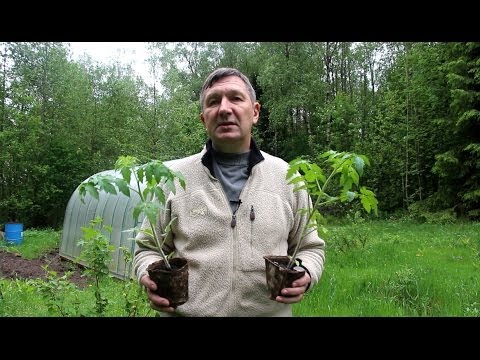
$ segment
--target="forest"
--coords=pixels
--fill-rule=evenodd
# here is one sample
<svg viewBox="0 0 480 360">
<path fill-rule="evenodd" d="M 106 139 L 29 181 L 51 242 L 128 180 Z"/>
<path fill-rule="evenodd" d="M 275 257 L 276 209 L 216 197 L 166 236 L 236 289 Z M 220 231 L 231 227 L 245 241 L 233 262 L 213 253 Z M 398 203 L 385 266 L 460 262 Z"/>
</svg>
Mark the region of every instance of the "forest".
<svg viewBox="0 0 480 360">
<path fill-rule="evenodd" d="M 479 220 L 480 216 L 480 42 L 187 42 L 149 43 L 149 67 L 155 82 L 148 84 L 128 65 L 117 62 L 106 64 L 96 62 L 87 55 L 74 62 L 68 42 L 1 42 L 0 48 L 0 224 L 15 220 L 35 228 L 61 228 L 68 200 L 80 183 L 93 174 L 112 168 L 120 155 L 132 155 L 144 162 L 154 159 L 165 161 L 187 156 L 200 151 L 207 139 L 200 118 L 199 92 L 206 76 L 217 67 L 236 67 L 249 77 L 262 107 L 254 137 L 261 149 L 289 161 L 298 156 L 314 159 L 327 150 L 356 152 L 367 155 L 370 164 L 362 181 L 377 195 L 380 218 L 386 219 L 395 214 Z"/>
</svg>

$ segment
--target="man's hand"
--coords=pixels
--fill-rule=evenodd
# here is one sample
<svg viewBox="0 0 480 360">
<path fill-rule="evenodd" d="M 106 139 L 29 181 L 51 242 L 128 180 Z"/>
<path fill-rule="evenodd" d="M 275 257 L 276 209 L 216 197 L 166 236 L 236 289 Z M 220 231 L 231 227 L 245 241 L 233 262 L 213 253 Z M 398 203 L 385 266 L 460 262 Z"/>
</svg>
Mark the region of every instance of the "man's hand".
<svg viewBox="0 0 480 360">
<path fill-rule="evenodd" d="M 304 276 L 296 280 L 292 283 L 292 287 L 288 288 L 281 289 L 281 296 L 277 296 L 275 300 L 282 303 L 291 304 L 299 302 L 303 299 L 304 294 L 306 291 L 311 281 L 310 275 L 306 271 Z"/>
<path fill-rule="evenodd" d="M 158 311 L 163 312 L 171 313 L 175 311 L 175 308 L 169 306 L 169 300 L 158 295 L 153 292 L 157 290 L 156 282 L 153 282 L 147 274 L 141 278 L 140 283 L 143 284 L 146 289 L 147 294 L 150 304 L 153 309 Z"/>
</svg>

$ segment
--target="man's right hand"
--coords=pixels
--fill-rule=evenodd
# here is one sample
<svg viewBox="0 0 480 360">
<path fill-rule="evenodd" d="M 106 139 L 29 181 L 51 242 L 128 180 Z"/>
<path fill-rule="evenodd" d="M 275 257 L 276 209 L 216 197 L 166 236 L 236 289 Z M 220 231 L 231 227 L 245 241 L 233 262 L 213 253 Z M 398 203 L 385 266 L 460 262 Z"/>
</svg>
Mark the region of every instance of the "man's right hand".
<svg viewBox="0 0 480 360">
<path fill-rule="evenodd" d="M 151 307 L 155 310 L 168 313 L 171 313 L 175 311 L 175 308 L 169 306 L 169 300 L 158 295 L 154 292 L 157 288 L 156 284 L 150 278 L 147 274 L 141 278 L 140 282 L 146 289 L 147 294 Z"/>
</svg>

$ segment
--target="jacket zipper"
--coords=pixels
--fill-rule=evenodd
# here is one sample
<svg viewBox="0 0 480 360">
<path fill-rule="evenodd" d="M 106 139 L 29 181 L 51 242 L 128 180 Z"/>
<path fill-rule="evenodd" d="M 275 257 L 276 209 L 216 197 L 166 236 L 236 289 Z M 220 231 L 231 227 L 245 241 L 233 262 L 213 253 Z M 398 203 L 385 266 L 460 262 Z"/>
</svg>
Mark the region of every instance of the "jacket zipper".
<svg viewBox="0 0 480 360">
<path fill-rule="evenodd" d="M 236 225 L 236 213 L 238 210 L 241 203 L 241 199 L 239 199 L 237 203 L 238 203 L 236 210 L 233 212 L 231 222 L 231 226 L 233 229 Z M 250 220 L 253 222 L 255 219 L 255 213 L 253 205 L 251 205 L 250 214 Z"/>
<path fill-rule="evenodd" d="M 238 211 L 239 207 L 242 202 L 240 198 L 237 202 L 237 207 L 233 213 L 232 216 L 231 222 L 231 226 L 233 229 L 236 225 L 236 212 Z"/>
</svg>

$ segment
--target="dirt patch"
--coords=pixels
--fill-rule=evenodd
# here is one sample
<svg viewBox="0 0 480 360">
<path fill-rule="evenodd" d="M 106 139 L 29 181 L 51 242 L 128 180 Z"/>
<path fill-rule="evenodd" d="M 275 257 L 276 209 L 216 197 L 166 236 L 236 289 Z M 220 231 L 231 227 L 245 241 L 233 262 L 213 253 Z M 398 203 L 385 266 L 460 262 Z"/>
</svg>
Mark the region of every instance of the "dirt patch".
<svg viewBox="0 0 480 360">
<path fill-rule="evenodd" d="M 63 276 L 68 271 L 74 272 L 68 279 L 73 283 L 83 289 L 87 283 L 87 279 L 81 276 L 83 270 L 82 266 L 60 256 L 58 252 L 54 251 L 47 253 L 39 258 L 30 260 L 22 258 L 20 254 L 3 251 L 0 251 L 0 277 L 10 279 L 27 279 L 46 278 L 46 273 L 42 266 L 47 265 L 49 270 L 56 271 L 58 276 Z"/>
</svg>

